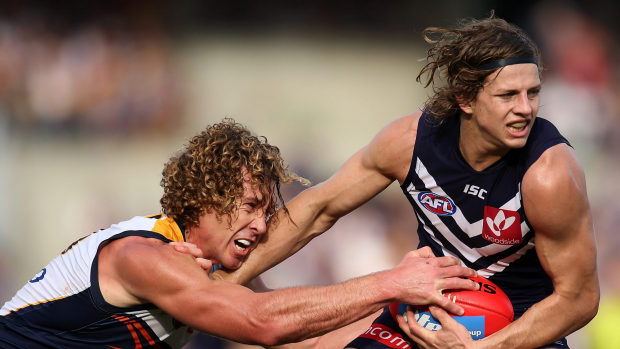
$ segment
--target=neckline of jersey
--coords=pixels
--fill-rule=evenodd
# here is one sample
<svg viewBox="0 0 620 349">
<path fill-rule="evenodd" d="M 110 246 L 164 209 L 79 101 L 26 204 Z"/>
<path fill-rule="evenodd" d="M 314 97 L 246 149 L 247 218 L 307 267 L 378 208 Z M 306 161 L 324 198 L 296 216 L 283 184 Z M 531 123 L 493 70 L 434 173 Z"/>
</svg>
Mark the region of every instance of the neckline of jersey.
<svg viewBox="0 0 620 349">
<path fill-rule="evenodd" d="M 515 154 L 515 149 L 510 149 L 506 154 L 496 161 L 484 169 L 480 171 L 473 168 L 467 161 L 464 157 L 459 146 L 460 137 L 461 117 L 457 112 L 454 117 L 455 121 L 451 131 L 453 133 L 451 139 L 453 140 L 453 144 L 451 146 L 455 154 L 457 159 L 461 165 L 469 171 L 476 174 L 486 174 L 493 173 L 497 171 L 502 169 L 507 163 L 510 158 Z"/>
</svg>

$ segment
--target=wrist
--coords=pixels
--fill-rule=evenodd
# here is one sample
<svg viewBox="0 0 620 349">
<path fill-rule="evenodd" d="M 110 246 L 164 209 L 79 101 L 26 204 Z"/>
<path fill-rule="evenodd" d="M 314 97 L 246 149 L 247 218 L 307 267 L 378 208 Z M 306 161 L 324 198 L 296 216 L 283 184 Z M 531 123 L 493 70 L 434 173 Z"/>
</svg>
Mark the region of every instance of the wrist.
<svg viewBox="0 0 620 349">
<path fill-rule="evenodd" d="M 398 281 L 395 276 L 392 270 L 386 270 L 370 275 L 374 278 L 370 281 L 373 285 L 377 285 L 377 291 L 382 301 L 388 304 L 398 301 L 404 297 L 402 287 L 400 287 Z"/>
<path fill-rule="evenodd" d="M 500 343 L 496 343 L 491 337 L 487 337 L 476 341 L 473 341 L 473 343 L 471 347 L 473 349 L 482 349 L 501 348 Z"/>
</svg>

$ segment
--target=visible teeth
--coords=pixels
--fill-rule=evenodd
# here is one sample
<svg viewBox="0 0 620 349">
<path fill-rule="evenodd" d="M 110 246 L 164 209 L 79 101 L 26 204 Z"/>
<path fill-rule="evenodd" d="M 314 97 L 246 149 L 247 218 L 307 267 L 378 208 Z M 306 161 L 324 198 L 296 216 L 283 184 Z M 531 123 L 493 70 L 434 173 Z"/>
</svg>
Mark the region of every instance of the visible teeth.
<svg viewBox="0 0 620 349">
<path fill-rule="evenodd" d="M 510 125 L 508 125 L 508 126 L 511 131 L 516 132 L 523 130 L 523 129 L 527 124 L 526 120 L 521 122 L 514 123 Z"/>
<path fill-rule="evenodd" d="M 251 245 L 251 241 L 250 241 L 246 239 L 238 239 L 240 240 L 235 240 L 235 247 L 238 251 L 242 251 L 246 248 Z"/>
</svg>

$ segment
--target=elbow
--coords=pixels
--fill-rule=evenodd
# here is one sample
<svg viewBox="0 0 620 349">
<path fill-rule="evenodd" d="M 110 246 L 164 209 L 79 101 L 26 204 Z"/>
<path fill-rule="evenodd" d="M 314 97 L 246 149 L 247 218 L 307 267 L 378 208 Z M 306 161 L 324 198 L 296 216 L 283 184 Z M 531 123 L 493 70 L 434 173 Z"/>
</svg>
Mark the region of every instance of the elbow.
<svg viewBox="0 0 620 349">
<path fill-rule="evenodd" d="M 581 328 L 589 323 L 596 315 L 598 313 L 600 297 L 600 294 L 597 288 L 596 290 L 592 290 L 582 295 L 576 299 L 574 299 L 573 304 L 577 304 L 580 305 L 576 308 L 580 310 L 575 314 L 580 314 L 577 320 L 577 324 L 578 328 Z"/>
<path fill-rule="evenodd" d="M 324 190 L 320 189 L 324 187 L 324 183 L 320 183 L 314 187 L 307 189 L 301 195 L 305 195 L 303 203 L 306 212 L 311 212 L 311 216 L 307 217 L 310 223 L 306 228 L 306 238 L 310 240 L 320 235 L 333 226 L 344 213 L 337 210 L 333 207 L 333 203 L 337 199 Z"/>
<path fill-rule="evenodd" d="M 591 295 L 586 303 L 586 310 L 584 315 L 584 319 L 585 321 L 584 326 L 588 323 L 595 317 L 598 312 L 600 300 L 600 294 L 601 293 L 597 292 Z"/>
<path fill-rule="evenodd" d="M 587 302 L 586 300 L 587 307 L 586 316 L 587 320 L 586 324 L 594 318 L 598 312 L 600 301 L 600 287 L 598 283 L 599 282 L 595 282 L 588 293 Z"/>
<path fill-rule="evenodd" d="M 320 235 L 331 228 L 338 220 L 340 217 L 331 216 L 325 213 L 321 213 L 316 219 L 311 229 L 309 236 L 312 239 Z"/>
</svg>

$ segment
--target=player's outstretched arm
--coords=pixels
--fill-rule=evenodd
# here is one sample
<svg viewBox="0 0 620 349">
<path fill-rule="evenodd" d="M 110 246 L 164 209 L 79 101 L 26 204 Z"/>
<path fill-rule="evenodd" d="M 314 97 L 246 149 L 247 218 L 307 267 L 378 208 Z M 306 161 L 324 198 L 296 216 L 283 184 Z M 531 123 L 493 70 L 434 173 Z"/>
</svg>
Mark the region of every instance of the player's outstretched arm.
<svg viewBox="0 0 620 349">
<path fill-rule="evenodd" d="M 321 336 L 310 338 L 301 342 L 289 343 L 282 345 L 266 347 L 269 349 L 322 349 L 343 348 L 354 339 L 366 330 L 383 310 L 379 311 L 367 317 Z M 174 246 L 175 250 L 182 253 L 186 253 L 193 256 L 198 264 L 208 273 L 210 273 L 212 262 L 202 258 L 203 254 L 201 250 L 195 245 L 187 242 L 173 242 L 169 244 Z M 255 292 L 265 292 L 274 290 L 266 287 L 260 276 L 244 285 Z"/>
<path fill-rule="evenodd" d="M 441 290 L 451 288 L 477 288 L 473 282 L 454 277 L 472 275 L 472 271 L 461 266 L 457 260 L 450 257 L 432 258 L 420 257 L 431 252 L 427 250 L 410 252 L 396 268 L 326 287 L 309 287 L 291 288 L 262 293 L 255 293 L 245 287 L 226 282 L 211 280 L 191 256 L 174 251 L 173 247 L 154 239 L 136 238 L 124 238 L 112 242 L 103 248 L 100 255 L 100 283 L 105 299 L 113 305 L 126 306 L 148 303 L 154 304 L 178 320 L 198 330 L 238 342 L 271 346 L 291 342 L 298 342 L 344 326 L 369 315 L 394 301 L 422 304 L 435 303 L 445 299 L 441 294 Z"/>
<path fill-rule="evenodd" d="M 376 318 L 381 314 L 382 310 L 380 310 L 367 317 L 321 336 L 311 338 L 301 342 L 284 344 L 284 345 L 268 347 L 268 349 L 340 349 L 344 348 L 352 341 L 368 329 Z"/>
<path fill-rule="evenodd" d="M 291 219 L 290 221 L 282 211 L 278 212 L 279 224 L 275 227 L 270 227 L 269 231 L 241 267 L 235 271 L 220 270 L 213 274 L 215 278 L 243 284 L 292 255 L 314 238 L 327 230 L 341 217 L 349 213 L 381 192 L 395 180 L 404 180 L 398 175 L 406 172 L 410 165 L 417 127 L 417 123 L 421 113 L 417 113 L 394 121 L 381 130 L 368 145 L 355 154 L 328 180 L 305 190 L 287 204 Z"/>
<path fill-rule="evenodd" d="M 522 317 L 498 332 L 482 340 L 473 341 L 463 326 L 458 324 L 440 309 L 434 309 L 431 313 L 445 325 L 440 331 L 431 332 L 414 323 L 406 325 L 401 319 L 399 324 L 404 331 L 410 333 L 414 341 L 426 348 L 446 348 L 455 343 L 464 348 L 537 348 L 560 339 L 584 326 L 594 317 L 598 309 L 599 287 L 596 266 L 596 251 L 592 219 L 586 191 L 585 177 L 573 149 L 564 144 L 559 144 L 547 150 L 528 171 L 524 178 L 522 188 L 524 207 L 529 221 L 536 233 L 536 251 L 543 267 L 553 281 L 554 291 L 551 295 L 527 310 Z"/>
</svg>

